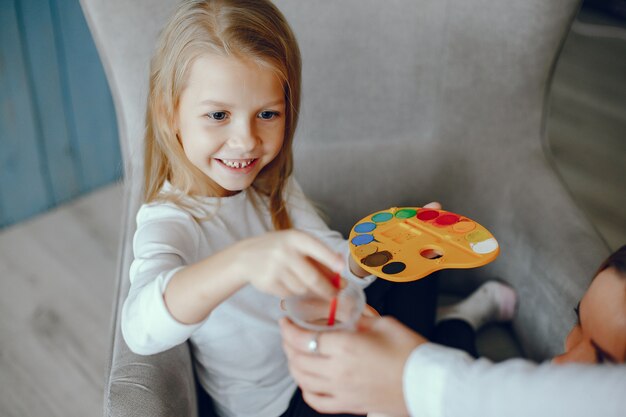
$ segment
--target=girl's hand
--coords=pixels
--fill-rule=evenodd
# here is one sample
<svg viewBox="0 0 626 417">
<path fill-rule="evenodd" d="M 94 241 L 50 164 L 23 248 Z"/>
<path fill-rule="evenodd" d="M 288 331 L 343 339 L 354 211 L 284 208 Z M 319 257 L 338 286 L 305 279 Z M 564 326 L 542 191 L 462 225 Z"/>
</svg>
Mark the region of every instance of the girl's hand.
<svg viewBox="0 0 626 417">
<path fill-rule="evenodd" d="M 237 245 L 241 255 L 241 276 L 252 285 L 263 292 L 283 297 L 311 292 L 325 298 L 331 298 L 338 292 L 332 285 L 330 279 L 334 272 L 342 270 L 344 263 L 343 258 L 314 237 L 303 232 L 295 230 L 273 232 L 242 241 Z"/>
<path fill-rule="evenodd" d="M 423 206 L 423 208 L 427 208 L 440 210 L 442 209 L 442 205 L 438 202 L 432 202 Z"/>
</svg>

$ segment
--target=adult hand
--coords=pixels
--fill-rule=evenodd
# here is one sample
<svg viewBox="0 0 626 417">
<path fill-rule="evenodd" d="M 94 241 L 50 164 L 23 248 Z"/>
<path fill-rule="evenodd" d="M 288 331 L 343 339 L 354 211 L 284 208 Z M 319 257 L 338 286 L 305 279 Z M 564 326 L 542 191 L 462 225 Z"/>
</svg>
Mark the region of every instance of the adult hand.
<svg viewBox="0 0 626 417">
<path fill-rule="evenodd" d="M 302 390 L 305 401 L 316 410 L 323 413 L 351 413 L 364 414 L 370 412 L 377 412 L 395 415 L 406 415 L 407 411 L 404 399 L 402 382 L 405 362 L 412 351 L 427 340 L 390 317 L 377 318 L 363 317 L 356 332 L 340 331 L 320 333 L 317 338 L 318 353 L 310 353 L 307 348 L 315 336 L 315 332 L 307 331 L 296 326 L 287 319 L 282 319 L 280 323 L 283 337 L 283 347 L 288 357 L 290 370 Z"/>
</svg>

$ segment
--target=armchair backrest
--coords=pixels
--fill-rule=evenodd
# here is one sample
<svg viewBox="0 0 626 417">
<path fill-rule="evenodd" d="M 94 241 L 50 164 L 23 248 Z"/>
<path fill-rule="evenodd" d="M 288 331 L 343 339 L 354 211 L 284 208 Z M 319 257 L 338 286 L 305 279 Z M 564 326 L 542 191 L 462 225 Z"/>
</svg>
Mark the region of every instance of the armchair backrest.
<svg viewBox="0 0 626 417">
<path fill-rule="evenodd" d="M 294 144 L 296 175 L 307 194 L 327 211 L 331 226 L 346 233 L 356 220 L 373 211 L 393 206 L 420 205 L 436 199 L 447 209 L 474 218 L 494 233 L 501 245 L 501 257 L 491 265 L 469 272 L 450 274 L 446 287 L 466 290 L 495 274 L 512 283 L 520 292 L 520 309 L 514 325 L 526 354 L 539 360 L 558 353 L 564 336 L 574 320 L 569 313 L 585 289 L 596 267 L 609 250 L 575 204 L 556 174 L 545 146 L 544 130 L 547 93 L 558 53 L 579 5 L 579 0 L 548 1 L 456 0 L 356 0 L 276 1 L 298 36 L 303 56 L 303 97 L 301 117 Z M 175 5 L 175 0 L 80 0 L 103 61 L 117 111 L 128 192 L 125 243 L 131 241 L 141 190 L 142 140 L 149 62 L 157 34 Z M 122 250 L 120 298 L 126 294 L 131 247 L 127 243 Z"/>
</svg>

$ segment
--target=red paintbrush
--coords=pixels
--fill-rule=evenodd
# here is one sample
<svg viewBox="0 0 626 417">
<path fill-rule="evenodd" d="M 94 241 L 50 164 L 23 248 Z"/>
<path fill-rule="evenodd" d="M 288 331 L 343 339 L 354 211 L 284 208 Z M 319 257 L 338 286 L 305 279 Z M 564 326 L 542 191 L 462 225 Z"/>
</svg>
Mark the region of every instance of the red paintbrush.
<svg viewBox="0 0 626 417">
<path fill-rule="evenodd" d="M 333 326 L 335 322 L 335 318 L 337 306 L 337 297 L 333 297 L 330 304 L 330 308 L 328 320 L 327 325 L 329 326 Z M 340 288 L 340 274 L 336 272 L 331 279 L 331 282 L 334 287 L 338 289 Z"/>
</svg>

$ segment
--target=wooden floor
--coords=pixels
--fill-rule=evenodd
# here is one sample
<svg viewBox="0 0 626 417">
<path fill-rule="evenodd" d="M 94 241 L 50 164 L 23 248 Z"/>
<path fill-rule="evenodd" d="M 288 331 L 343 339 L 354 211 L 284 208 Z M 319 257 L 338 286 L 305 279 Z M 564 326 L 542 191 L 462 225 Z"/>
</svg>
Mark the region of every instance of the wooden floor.
<svg viewBox="0 0 626 417">
<path fill-rule="evenodd" d="M 0 234 L 0 417 L 43 417 L 100 416 L 102 412 L 105 361 L 109 348 L 110 321 L 121 212 L 121 186 L 111 185 L 39 217 L 4 230 Z"/>
<path fill-rule="evenodd" d="M 121 186 L 112 185 L 34 219 L 0 231 L 0 417 L 44 416 L 48 417 L 101 416 L 105 362 L 109 348 L 110 318 L 121 213 Z M 626 39 L 610 40 L 575 33 L 566 44 L 554 83 L 553 109 L 549 122 L 550 137 L 560 171 L 575 196 L 613 247 L 626 243 L 626 188 L 624 184 L 626 162 Z"/>
</svg>

